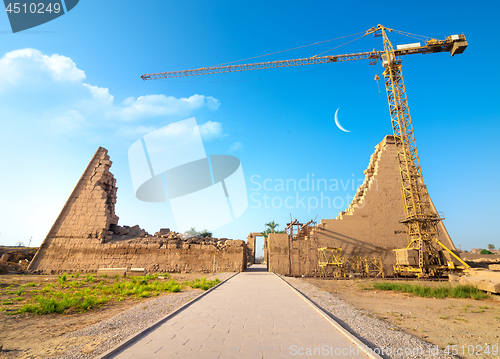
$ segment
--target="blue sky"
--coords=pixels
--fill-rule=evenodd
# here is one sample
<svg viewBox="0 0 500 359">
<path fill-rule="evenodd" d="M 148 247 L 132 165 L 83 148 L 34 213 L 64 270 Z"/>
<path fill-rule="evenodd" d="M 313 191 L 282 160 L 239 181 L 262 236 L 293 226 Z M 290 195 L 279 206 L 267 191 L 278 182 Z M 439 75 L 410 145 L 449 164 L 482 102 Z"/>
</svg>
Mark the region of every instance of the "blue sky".
<svg viewBox="0 0 500 359">
<path fill-rule="evenodd" d="M 371 66 L 365 61 L 192 77 L 173 80 L 141 81 L 140 74 L 197 68 L 238 60 L 362 32 L 379 23 L 394 29 L 437 38 L 464 32 L 470 45 L 464 53 L 451 58 L 449 54 L 417 55 L 403 58 L 403 71 L 424 178 L 437 209 L 445 214 L 445 224 L 456 245 L 466 249 L 500 243 L 497 230 L 499 193 L 494 186 L 500 174 L 498 156 L 499 112 L 498 108 L 499 56 L 498 2 L 444 1 L 399 2 L 397 7 L 385 7 L 376 2 L 292 1 L 255 1 L 248 3 L 229 1 L 178 1 L 84 0 L 64 16 L 30 30 L 12 34 L 6 13 L 0 14 L 0 150 L 0 244 L 10 245 L 33 238 L 32 245 L 40 245 L 98 145 L 107 148 L 113 162 L 112 172 L 117 179 L 119 224 L 138 225 L 153 233 L 162 227 L 176 228 L 169 204 L 140 202 L 134 195 L 126 151 L 136 140 L 155 129 L 192 117 L 207 128 L 203 143 L 207 154 L 230 154 L 240 158 L 248 189 L 249 207 L 240 218 L 214 231 L 214 236 L 245 239 L 248 233 L 263 230 L 265 223 L 273 219 L 283 228 L 291 216 L 305 222 L 311 219 L 335 218 L 348 204 L 347 196 L 353 196 L 365 169 L 375 145 L 392 132 L 383 82 L 378 88 L 373 76 L 382 72 L 381 65 Z M 342 180 L 347 188 L 323 193 L 336 198 L 337 207 L 309 208 L 298 205 L 265 208 L 264 194 L 276 204 L 297 192 L 257 189 L 268 178 L 273 185 L 288 179 L 310 179 Z M 345 39 L 256 59 L 249 62 L 309 57 L 343 44 Z M 333 55 L 382 49 L 381 39 L 368 36 L 327 53 Z M 398 35 L 390 35 L 394 44 L 410 43 L 416 40 Z M 320 197 L 320 192 L 310 188 L 297 194 L 302 197 Z M 342 132 L 335 126 L 334 115 L 338 107 L 340 123 L 351 132 Z"/>
</svg>

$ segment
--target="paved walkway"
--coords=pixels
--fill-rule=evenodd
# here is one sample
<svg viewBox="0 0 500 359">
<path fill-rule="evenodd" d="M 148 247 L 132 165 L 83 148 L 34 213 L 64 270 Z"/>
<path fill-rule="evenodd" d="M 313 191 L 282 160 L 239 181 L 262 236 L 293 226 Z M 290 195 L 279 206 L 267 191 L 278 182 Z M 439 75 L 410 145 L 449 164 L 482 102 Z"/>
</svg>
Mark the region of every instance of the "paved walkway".
<svg viewBox="0 0 500 359">
<path fill-rule="evenodd" d="M 356 346 L 312 308 L 276 276 L 266 271 L 264 266 L 254 265 L 246 271 L 238 274 L 145 336 L 138 339 L 114 357 L 119 358 L 220 358 L 306 358 L 313 357 L 368 358 L 362 353 L 355 355 L 341 355 L 342 348 L 346 354 Z"/>
</svg>

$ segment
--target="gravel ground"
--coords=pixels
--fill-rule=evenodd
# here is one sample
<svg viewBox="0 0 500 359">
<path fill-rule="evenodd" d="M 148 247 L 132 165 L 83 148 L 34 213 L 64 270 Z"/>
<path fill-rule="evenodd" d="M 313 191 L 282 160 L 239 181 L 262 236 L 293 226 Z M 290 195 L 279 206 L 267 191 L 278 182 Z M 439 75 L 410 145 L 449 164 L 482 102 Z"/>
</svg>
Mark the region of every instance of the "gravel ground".
<svg viewBox="0 0 500 359">
<path fill-rule="evenodd" d="M 378 348 L 379 350 L 384 349 L 383 354 L 376 353 L 385 358 L 421 358 L 425 359 L 434 358 L 457 358 L 456 356 L 448 355 L 441 351 L 437 352 L 436 347 L 418 338 L 403 332 L 399 327 L 372 317 L 370 313 L 366 311 L 357 309 L 331 293 L 296 278 L 282 277 L 287 282 L 307 297 L 328 314 L 343 327 L 372 349 Z M 396 353 L 397 348 L 401 348 L 402 352 Z M 422 352 L 418 352 L 421 348 Z"/>
<path fill-rule="evenodd" d="M 204 291 L 199 289 L 165 295 L 143 302 L 115 316 L 74 332 L 66 334 L 65 337 L 79 337 L 92 336 L 93 339 L 82 344 L 78 345 L 72 347 L 61 356 L 53 357 L 53 359 L 89 359 L 94 358 L 114 347 L 132 335 L 146 328 L 191 300 L 201 295 Z M 235 273 L 220 273 L 213 277 L 218 277 L 222 282 Z M 213 279 L 212 276 L 208 276 L 207 279 Z"/>
</svg>

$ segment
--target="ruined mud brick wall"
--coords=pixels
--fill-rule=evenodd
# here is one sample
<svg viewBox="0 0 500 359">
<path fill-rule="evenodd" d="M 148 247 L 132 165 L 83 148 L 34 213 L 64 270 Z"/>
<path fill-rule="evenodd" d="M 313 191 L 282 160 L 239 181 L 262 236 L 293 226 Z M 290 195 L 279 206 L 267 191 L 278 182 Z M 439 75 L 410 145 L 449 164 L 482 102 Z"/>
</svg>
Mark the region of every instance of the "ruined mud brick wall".
<svg viewBox="0 0 500 359">
<path fill-rule="evenodd" d="M 180 240 L 165 241 L 160 238 L 148 236 L 143 238 L 137 238 L 126 240 L 113 240 L 103 243 L 95 239 L 85 242 L 81 240 L 75 241 L 69 244 L 62 240 L 52 241 L 51 250 L 46 252 L 43 265 L 36 268 L 36 272 L 46 273 L 79 272 L 83 273 L 96 271 L 100 268 L 145 268 L 147 272 L 212 272 L 215 266 L 218 272 L 230 271 L 237 272 L 246 269 L 246 246 L 242 240 L 226 240 L 223 248 L 212 244 L 190 244 Z"/>
<path fill-rule="evenodd" d="M 112 164 L 105 148 L 99 147 L 80 179 L 27 270 L 40 273 L 83 272 L 92 272 L 104 267 L 140 267 L 149 272 L 159 271 L 178 272 L 184 271 L 195 272 L 211 272 L 216 264 L 218 271 L 240 271 L 246 268 L 247 254 L 246 244 L 242 241 L 206 239 L 192 239 L 182 240 L 179 234 L 165 229 L 152 236 L 138 226 L 118 226 L 118 218 L 115 214 L 116 192 L 116 181 L 109 170 Z"/>
<path fill-rule="evenodd" d="M 405 225 L 399 222 L 405 218 L 404 209 L 400 191 L 401 183 L 397 158 L 397 152 L 393 136 L 386 136 L 383 141 L 376 146 L 367 169 L 364 171 L 365 177 L 364 183 L 359 187 L 356 194 L 348 208 L 339 214 L 336 219 L 324 219 L 317 226 L 309 228 L 301 234 L 300 238 L 295 240 L 290 239 L 287 244 L 281 235 L 271 234 L 269 238 L 270 245 L 270 269 L 275 268 L 278 273 L 294 275 L 316 275 L 318 256 L 317 248 L 326 247 L 342 248 L 342 255 L 349 257 L 359 256 L 366 257 L 381 257 L 385 268 L 386 272 L 392 272 L 392 266 L 395 262 L 395 255 L 393 249 L 404 248 L 408 245 Z M 457 250 L 441 221 L 438 227 L 440 241 L 451 250 Z M 285 263 L 287 250 L 290 263 L 288 269 Z M 278 244 L 273 244 L 275 240 Z"/>
<path fill-rule="evenodd" d="M 290 263 L 289 238 L 288 234 L 282 233 L 272 233 L 268 238 L 268 270 L 271 272 L 288 275 L 290 274 Z"/>
</svg>

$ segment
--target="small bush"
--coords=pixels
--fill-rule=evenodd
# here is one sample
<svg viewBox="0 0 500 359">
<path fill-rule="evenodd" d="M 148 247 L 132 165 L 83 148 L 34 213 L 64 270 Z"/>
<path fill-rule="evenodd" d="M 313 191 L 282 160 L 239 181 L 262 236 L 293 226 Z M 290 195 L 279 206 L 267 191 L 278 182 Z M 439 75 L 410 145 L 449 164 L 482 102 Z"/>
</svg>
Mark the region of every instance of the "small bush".
<svg viewBox="0 0 500 359">
<path fill-rule="evenodd" d="M 385 290 L 391 290 L 397 292 L 403 292 L 412 294 L 416 296 L 425 297 L 443 298 L 447 297 L 456 298 L 472 298 L 476 300 L 488 298 L 489 295 L 470 285 L 462 285 L 452 286 L 448 284 L 442 285 L 435 287 L 431 287 L 417 284 L 386 282 L 377 282 L 373 284 L 374 289 Z"/>
<path fill-rule="evenodd" d="M 63 273 L 62 275 L 58 277 L 58 281 L 60 285 L 63 288 L 64 287 L 67 280 L 67 276 L 68 277 L 66 273 Z"/>
<path fill-rule="evenodd" d="M 44 293 L 48 293 L 53 291 L 54 285 L 50 283 L 46 285 L 40 292 Z"/>
<path fill-rule="evenodd" d="M 89 273 L 89 274 L 86 275 L 85 283 L 86 282 L 94 282 L 95 280 L 95 275 Z"/>
<path fill-rule="evenodd" d="M 35 287 L 36 285 L 36 283 L 34 282 L 29 282 L 31 283 L 27 283 L 26 286 L 29 287 Z"/>
<path fill-rule="evenodd" d="M 480 254 L 492 254 L 494 253 L 490 251 L 485 249 L 482 249 L 480 252 Z"/>
<path fill-rule="evenodd" d="M 20 286 L 14 293 L 19 296 L 21 296 L 23 293 L 25 287 L 24 286 Z"/>
<path fill-rule="evenodd" d="M 185 284 L 192 288 L 198 288 L 203 290 L 207 290 L 220 283 L 220 281 L 217 277 L 213 280 L 207 281 L 206 278 L 202 278 L 200 281 L 200 279 L 196 279 L 192 281 L 188 282 Z"/>
</svg>

